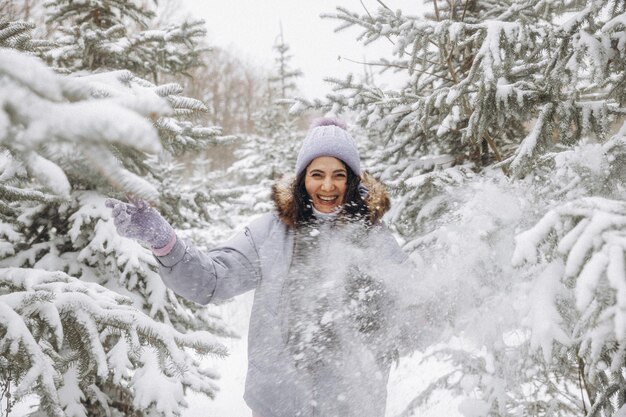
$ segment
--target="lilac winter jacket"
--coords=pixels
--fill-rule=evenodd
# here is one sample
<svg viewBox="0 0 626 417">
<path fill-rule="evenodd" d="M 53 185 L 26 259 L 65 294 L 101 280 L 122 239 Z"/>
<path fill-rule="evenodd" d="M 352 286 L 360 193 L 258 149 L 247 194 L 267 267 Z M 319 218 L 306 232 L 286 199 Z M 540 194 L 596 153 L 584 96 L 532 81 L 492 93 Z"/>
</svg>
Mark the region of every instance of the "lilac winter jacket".
<svg viewBox="0 0 626 417">
<path fill-rule="evenodd" d="M 201 304 L 207 304 L 214 300 L 224 300 L 251 290 L 256 290 L 251 314 L 248 344 L 248 366 L 244 399 L 253 412 L 262 417 L 333 417 L 384 417 L 387 380 L 391 363 L 364 349 L 348 352 L 339 359 L 342 363 L 316 371 L 315 382 L 307 375 L 297 371 L 290 351 L 286 348 L 285 329 L 287 319 L 285 305 L 285 284 L 293 264 L 294 247 L 297 234 L 286 215 L 290 202 L 288 188 L 273 190 L 278 212 L 262 215 L 218 248 L 205 252 L 178 240 L 169 254 L 157 258 L 161 266 L 160 273 L 165 284 L 179 295 Z M 359 263 L 380 275 L 410 274 L 411 265 L 386 227 L 379 222 L 368 235 L 368 243 L 365 250 L 359 253 Z M 388 206 L 385 194 L 379 197 L 380 187 L 369 180 L 370 196 L 367 202 L 381 215 Z M 327 253 L 321 252 L 323 262 L 333 256 L 348 257 L 341 249 L 330 245 Z M 331 237 L 332 231 L 321 231 Z M 350 370 L 350 378 L 346 378 L 346 370 Z M 390 329 L 388 337 L 395 337 Z"/>
</svg>

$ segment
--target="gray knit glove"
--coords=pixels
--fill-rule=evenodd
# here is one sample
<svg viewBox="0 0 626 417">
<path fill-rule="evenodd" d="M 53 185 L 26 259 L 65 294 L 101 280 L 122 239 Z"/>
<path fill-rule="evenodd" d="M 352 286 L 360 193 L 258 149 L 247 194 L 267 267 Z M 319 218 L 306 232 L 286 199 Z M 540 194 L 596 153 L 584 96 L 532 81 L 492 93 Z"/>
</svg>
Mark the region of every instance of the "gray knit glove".
<svg viewBox="0 0 626 417">
<path fill-rule="evenodd" d="M 155 209 L 150 207 L 145 201 L 139 200 L 134 204 L 130 204 L 114 199 L 107 199 L 105 205 L 112 209 L 112 214 L 117 231 L 122 236 L 139 240 L 145 242 L 154 249 L 159 249 L 164 247 L 174 239 L 175 233 L 173 229 L 170 225 Z"/>
</svg>

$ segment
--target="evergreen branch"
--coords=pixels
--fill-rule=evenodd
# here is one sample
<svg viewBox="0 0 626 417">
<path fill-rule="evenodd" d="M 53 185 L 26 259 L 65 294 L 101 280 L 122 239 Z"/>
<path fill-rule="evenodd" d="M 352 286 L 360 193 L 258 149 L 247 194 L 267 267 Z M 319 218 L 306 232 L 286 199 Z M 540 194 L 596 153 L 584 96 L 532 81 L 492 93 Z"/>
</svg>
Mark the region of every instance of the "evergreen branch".
<svg viewBox="0 0 626 417">
<path fill-rule="evenodd" d="M 372 63 L 368 62 L 364 62 L 353 60 L 348 58 L 342 57 L 344 59 L 350 62 L 363 65 L 373 66 L 392 67 L 400 69 L 408 69 L 408 66 L 402 66 L 398 64 L 384 63 L 378 63 L 374 62 Z M 455 81 L 424 70 L 414 70 L 414 71 L 426 74 L 446 81 L 453 82 Z"/>
<path fill-rule="evenodd" d="M 502 157 L 498 147 L 495 141 L 487 131 L 485 131 L 484 134 L 485 139 L 486 139 L 489 146 L 494 153 L 498 162 L 502 162 Z M 503 165 L 501 168 L 503 172 L 506 176 L 509 176 L 509 172 L 507 168 Z"/>
<path fill-rule="evenodd" d="M 409 417 L 414 416 L 415 409 L 421 405 L 430 398 L 433 393 L 440 387 L 445 386 L 449 388 L 448 384 L 447 384 L 450 378 L 459 372 L 458 370 L 454 370 L 438 378 L 433 382 L 408 404 L 404 409 L 397 417 Z"/>
<path fill-rule="evenodd" d="M 438 0 L 433 0 L 433 4 L 435 12 L 436 20 L 438 22 L 442 21 L 441 20 L 438 5 Z"/>
<path fill-rule="evenodd" d="M 373 18 L 369 11 L 363 2 L 363 0 L 359 0 L 362 6 L 365 10 L 369 17 L 373 20 Z M 385 35 L 385 38 L 393 45 L 395 45 L 395 43 L 391 38 L 389 35 Z M 380 3 L 382 4 L 382 2 Z M 383 3 L 383 5 L 385 7 L 384 5 Z"/>
<path fill-rule="evenodd" d="M 0 47 L 7 47 L 25 50 L 27 49 L 31 40 L 30 32 L 36 27 L 33 23 L 20 21 L 14 22 L 4 22 L 0 21 Z"/>
<path fill-rule="evenodd" d="M 468 9 L 469 0 L 465 0 L 463 12 L 460 21 L 462 22 L 464 21 L 466 14 L 466 13 Z"/>
<path fill-rule="evenodd" d="M 543 107 L 531 132 L 526 136 L 517 150 L 515 157 L 511 163 L 510 169 L 517 175 L 520 176 L 524 168 L 528 165 L 533 154 L 537 152 L 539 146 L 543 144 L 539 140 L 545 139 L 546 131 L 549 130 L 549 126 L 556 106 L 552 103 L 546 103 Z"/>
<path fill-rule="evenodd" d="M 2 383 L 3 388 L 0 394 L 0 407 L 3 400 L 6 396 L 6 416 L 8 417 L 11 411 L 11 407 L 12 403 L 11 400 L 11 396 L 12 368 L 9 366 L 7 369 L 5 377 L 6 378 L 4 383 Z"/>
<path fill-rule="evenodd" d="M 371 19 L 373 20 L 373 17 L 363 2 L 363 0 L 359 0 L 361 4 L 361 5 L 367 14 L 370 18 Z"/>
<path fill-rule="evenodd" d="M 579 385 L 580 383 L 580 391 L 584 414 L 587 415 L 587 408 L 584 395 L 583 390 L 587 391 L 587 398 L 591 398 L 589 395 L 588 387 L 585 379 L 584 372 L 584 361 L 579 355 L 577 358 Z"/>
<path fill-rule="evenodd" d="M 596 400 L 593 405 L 589 411 L 586 415 L 586 417 L 592 417 L 596 416 L 603 406 L 606 406 L 606 404 L 614 394 L 620 390 L 621 386 L 619 383 L 616 383 L 611 385 L 604 389 Z"/>
<path fill-rule="evenodd" d="M 84 156 L 89 162 L 93 170 L 99 173 L 105 181 L 116 190 L 136 196 L 154 204 L 159 198 L 159 194 L 154 185 L 147 181 L 147 180 L 123 167 L 107 148 L 102 146 L 93 145 L 85 148 Z"/>
<path fill-rule="evenodd" d="M 511 76 L 518 77 L 525 77 L 529 76 L 539 70 L 545 68 L 548 63 L 548 59 L 544 59 L 534 63 L 522 62 L 520 65 L 512 67 L 509 72 Z"/>
<path fill-rule="evenodd" d="M 618 107 L 610 106 L 606 109 L 611 113 L 623 115 L 626 114 L 626 107 Z"/>
<path fill-rule="evenodd" d="M 454 46 L 451 48 L 449 53 L 446 53 L 446 48 L 445 43 L 442 47 L 442 52 L 443 50 L 444 55 L 446 55 L 446 61 L 448 69 L 448 71 L 452 77 L 452 81 L 454 84 L 458 84 L 458 78 L 452 62 L 452 55 L 454 51 Z"/>
<path fill-rule="evenodd" d="M 0 214 L 4 216 L 6 217 L 4 218 L 13 218 L 17 217 L 17 212 L 11 207 L 6 203 L 4 201 L 0 201 Z"/>
<path fill-rule="evenodd" d="M 520 13 L 522 10 L 527 9 L 533 7 L 533 3 L 536 3 L 536 0 L 527 0 L 524 2 L 515 2 L 509 6 L 506 10 L 495 18 L 499 21 L 505 21 Z"/>
<path fill-rule="evenodd" d="M 13 346 L 8 353 L 15 360 L 25 361 L 24 366 L 25 371 L 16 390 L 17 394 L 21 395 L 29 390 L 31 384 L 38 383 L 42 392 L 42 402 L 49 408 L 51 416 L 62 417 L 64 414 L 59 404 L 56 388 L 53 378 L 56 373 L 53 365 L 43 353 L 37 341 L 29 330 L 25 321 L 10 305 L 4 302 L 0 302 L 0 316 L 4 317 L 0 323 L 0 327 L 4 329 L 4 337 L 0 341 L 0 349 L 4 355 L 6 351 L 8 342 Z"/>
<path fill-rule="evenodd" d="M 188 110 L 194 112 L 208 112 L 208 109 L 205 104 L 201 101 L 193 98 L 178 96 L 167 96 L 166 98 L 170 105 L 176 110 Z"/>
<path fill-rule="evenodd" d="M 62 198 L 34 190 L 28 190 L 3 184 L 0 183 L 0 194 L 5 200 L 14 201 L 35 201 L 43 203 L 53 203 L 58 202 L 63 200 Z"/>
<path fill-rule="evenodd" d="M 390 11 L 392 11 L 386 4 L 381 1 L 383 0 L 377 0 L 378 3 L 386 9 Z"/>
<path fill-rule="evenodd" d="M 176 83 L 170 83 L 168 84 L 164 84 L 153 88 L 153 91 L 158 95 L 162 97 L 177 95 L 182 94 L 183 90 L 182 86 Z"/>
</svg>

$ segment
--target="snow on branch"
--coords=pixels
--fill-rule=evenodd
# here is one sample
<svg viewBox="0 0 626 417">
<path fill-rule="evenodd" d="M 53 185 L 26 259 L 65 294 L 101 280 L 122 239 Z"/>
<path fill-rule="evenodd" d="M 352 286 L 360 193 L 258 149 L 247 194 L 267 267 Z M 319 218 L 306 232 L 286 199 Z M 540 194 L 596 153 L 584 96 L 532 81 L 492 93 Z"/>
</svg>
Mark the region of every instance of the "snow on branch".
<svg viewBox="0 0 626 417">
<path fill-rule="evenodd" d="M 542 108 L 535 124 L 532 129 L 522 141 L 515 154 L 510 165 L 511 170 L 515 176 L 522 176 L 528 169 L 533 160 L 533 156 L 539 151 L 539 147 L 544 144 L 546 137 L 551 125 L 551 121 L 555 106 L 553 103 L 546 103 Z"/>
<path fill-rule="evenodd" d="M 0 184 L 0 196 L 6 201 L 35 201 L 48 203 L 53 202 L 57 200 L 57 198 L 51 195 L 35 190 L 27 190 L 20 188 L 2 184 Z"/>
<path fill-rule="evenodd" d="M 6 47 L 24 51 L 39 50 L 45 48 L 52 47 L 52 42 L 45 40 L 33 39 L 31 32 L 37 27 L 32 22 L 18 21 L 0 21 L 0 47 Z"/>
<path fill-rule="evenodd" d="M 12 49 L 4 48 L 0 48 L 0 74 L 3 78 L 7 77 L 20 87 L 25 88 L 33 93 L 51 101 L 58 102 L 62 100 L 63 96 L 59 81 L 59 76 L 57 75 L 40 60 Z M 5 94 L 10 97 L 9 92 L 6 85 L 3 89 Z"/>
<path fill-rule="evenodd" d="M 0 55 L 0 75 L 8 77 L 11 82 L 3 90 L 3 98 L 16 114 L 11 118 L 16 118 L 27 126 L 19 141 L 30 148 L 51 140 L 67 141 L 80 145 L 84 143 L 121 143 L 146 152 L 159 152 L 161 148 L 156 132 L 149 121 L 136 112 L 149 107 L 149 113 L 162 113 L 168 107 L 163 101 L 155 107 L 156 94 L 152 100 L 147 100 L 145 95 L 136 96 L 133 102 L 121 103 L 111 100 L 80 101 L 73 103 L 63 102 L 63 91 L 67 83 L 37 59 L 11 50 L 1 50 Z M 123 108 L 120 104 L 126 104 Z"/>
<path fill-rule="evenodd" d="M 526 316 L 524 323 L 531 330 L 530 341 L 530 350 L 534 351 L 541 347 L 545 363 L 550 364 L 553 359 L 553 349 L 555 341 L 564 346 L 571 346 L 572 338 L 559 311 L 558 300 L 565 295 L 566 289 L 560 281 L 563 269 L 562 262 L 553 262 L 530 283 L 530 290 L 528 296 L 529 303 L 527 307 Z"/>
<path fill-rule="evenodd" d="M 211 333 L 200 331 L 184 334 L 175 330 L 168 324 L 156 322 L 133 307 L 130 299 L 93 283 L 87 283 L 60 272 L 18 268 L 0 268 L 0 327 L 6 332 L 0 343 L 0 352 L 13 358 L 12 373 L 19 383 L 17 394 L 21 396 L 36 386 L 45 391 L 54 415 L 64 415 L 60 410 L 56 381 L 71 363 L 77 361 L 82 369 L 93 367 L 101 378 L 106 379 L 109 374 L 131 387 L 138 384 L 128 379 L 130 372 L 148 365 L 151 378 L 168 379 L 173 390 L 182 392 L 182 382 L 174 375 L 184 375 L 188 367 L 197 366 L 184 349 L 189 348 L 203 354 L 225 355 L 226 350 Z M 180 408 L 179 401 L 174 403 L 166 396 L 159 400 L 159 387 L 144 380 L 137 388 L 143 393 L 134 400 L 143 405 L 141 399 L 148 395 L 156 402 L 156 408 L 173 413 Z M 211 392 L 216 389 L 212 381 L 200 382 L 196 380 L 192 383 L 197 390 Z M 150 352 L 159 352 L 159 362 L 145 364 Z M 109 330 L 110 337 L 120 337 L 119 342 L 113 345 L 104 342 L 107 338 L 105 329 Z M 135 373 L 133 381 L 143 378 L 140 371 Z M 73 351 L 76 355 L 69 364 L 63 358 L 72 356 Z M 137 352 L 143 352 L 142 360 L 138 359 Z M 86 351 L 79 346 L 89 346 Z"/>
<path fill-rule="evenodd" d="M 516 247 L 512 259 L 513 264 L 520 267 L 525 263 L 535 264 L 547 261 L 562 265 L 552 273 L 544 272 L 549 279 L 557 279 L 573 289 L 572 296 L 575 307 L 581 315 L 592 322 L 586 325 L 592 327 L 578 337 L 582 339 L 581 351 L 588 349 L 592 360 L 598 360 L 610 340 L 623 340 L 626 335 L 626 271 L 624 267 L 624 259 L 626 252 L 626 202 L 597 197 L 586 197 L 563 204 L 550 211 L 532 228 L 516 236 Z M 546 313 L 543 307 L 545 315 L 550 317 L 555 316 L 555 310 Z M 565 340 L 562 333 L 558 338 L 563 344 Z M 546 349 L 544 344 L 544 354 L 551 351 Z M 578 331 L 583 332 L 583 326 Z"/>
</svg>

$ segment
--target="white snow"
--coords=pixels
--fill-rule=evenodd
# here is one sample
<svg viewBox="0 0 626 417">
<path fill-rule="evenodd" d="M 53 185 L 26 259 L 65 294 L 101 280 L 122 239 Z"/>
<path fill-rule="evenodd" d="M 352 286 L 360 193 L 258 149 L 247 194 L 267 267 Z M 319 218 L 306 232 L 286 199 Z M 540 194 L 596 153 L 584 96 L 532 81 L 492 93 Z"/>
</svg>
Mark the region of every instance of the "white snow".
<svg viewBox="0 0 626 417">
<path fill-rule="evenodd" d="M 0 74 L 5 74 L 21 83 L 35 93 L 48 99 L 54 101 L 61 101 L 63 96 L 59 81 L 59 76 L 40 60 L 34 57 L 21 53 L 14 49 L 8 48 L 0 48 Z"/>
<path fill-rule="evenodd" d="M 119 384 L 122 379 L 128 377 L 128 369 L 132 369 L 132 365 L 128 356 L 128 348 L 125 336 L 122 334 L 116 344 L 107 354 L 108 363 L 111 369 L 114 384 Z"/>
<path fill-rule="evenodd" d="M 626 252 L 625 253 L 626 242 L 622 242 L 622 245 L 611 245 L 608 250 L 609 254 L 609 262 L 606 273 L 609 282 L 612 288 L 616 291 L 615 321 L 615 335 L 618 340 L 623 340 L 626 336 L 626 267 L 624 259 Z"/>
<path fill-rule="evenodd" d="M 251 417 L 251 411 L 242 399 L 247 368 L 247 338 L 248 324 L 252 303 L 253 293 L 248 293 L 237 297 L 230 302 L 219 307 L 219 312 L 241 337 L 237 339 L 227 339 L 222 341 L 229 350 L 229 356 L 223 360 L 205 359 L 204 363 L 216 368 L 221 377 L 219 381 L 219 391 L 214 401 L 193 392 L 186 395 L 189 407 L 183 412 L 182 417 L 205 417 L 209 415 L 235 417 Z M 400 414 L 408 405 L 417 391 L 424 388 L 434 377 L 450 370 L 448 366 L 440 362 L 431 360 L 424 363 L 424 356 L 418 353 L 402 358 L 397 366 L 392 367 L 388 388 L 387 417 L 394 417 Z M 458 400 L 452 399 L 443 392 L 437 394 L 428 409 L 421 409 L 419 416 L 424 417 L 437 417 L 443 415 L 451 417 L 461 416 L 458 410 Z"/>
<path fill-rule="evenodd" d="M 528 297 L 528 315 L 523 323 L 531 330 L 530 345 L 532 351 L 541 348 L 544 360 L 548 364 L 552 362 L 553 343 L 556 341 L 568 347 L 571 343 L 571 337 L 565 333 L 563 320 L 554 301 L 565 294 L 565 289 L 560 281 L 563 274 L 563 266 L 561 262 L 554 262 L 541 273 L 533 282 Z"/>
<path fill-rule="evenodd" d="M 62 379 L 63 380 L 62 385 L 58 392 L 61 405 L 65 412 L 67 417 L 88 417 L 85 409 L 80 401 L 85 399 L 83 394 L 79 387 L 78 369 L 74 366 L 70 366 L 68 370 L 63 374 Z"/>
<path fill-rule="evenodd" d="M 31 175 L 40 180 L 43 185 L 54 193 L 66 199 L 69 199 L 70 195 L 71 186 L 62 168 L 53 162 L 41 156 L 34 152 L 30 152 L 27 159 L 27 162 Z"/>
<path fill-rule="evenodd" d="M 464 417 L 481 417 L 487 415 L 490 408 L 490 405 L 486 401 L 479 399 L 464 399 L 459 406 L 459 410 Z"/>
<path fill-rule="evenodd" d="M 105 99 L 96 101 L 76 103 L 60 104 L 42 109 L 35 109 L 39 111 L 45 111 L 46 117 L 37 119 L 24 131 L 23 142 L 32 146 L 54 138 L 82 144 L 109 142 L 129 145 L 140 150 L 157 154 L 162 149 L 157 133 L 150 122 L 133 111 L 125 109 L 110 99 Z"/>
<path fill-rule="evenodd" d="M 146 411 L 154 408 L 156 411 L 172 415 L 174 411 L 179 409 L 179 404 L 184 402 L 184 397 L 182 385 L 177 377 L 164 375 L 160 370 L 159 359 L 155 351 L 151 348 L 144 348 L 141 357 L 142 366 L 133 374 L 131 385 L 134 389 L 135 394 L 133 404 L 138 409 Z"/>
<path fill-rule="evenodd" d="M 248 324 L 252 305 L 253 293 L 251 292 L 237 297 L 232 301 L 219 307 L 218 312 L 240 337 L 221 340 L 230 353 L 225 359 L 216 360 L 211 358 L 204 359 L 203 363 L 212 367 L 220 374 L 219 389 L 213 402 L 204 397 L 192 392 L 187 395 L 187 400 L 190 407 L 183 412 L 183 417 L 205 417 L 209 415 L 235 417 L 251 417 L 251 411 L 243 400 L 244 385 L 247 368 L 247 342 Z"/>
<path fill-rule="evenodd" d="M 585 264 L 580 273 L 577 281 L 575 290 L 576 298 L 576 305 L 579 310 L 584 310 L 594 298 L 595 292 L 602 273 L 603 273 L 607 266 L 609 261 L 608 257 L 602 252 L 598 252 L 593 254 L 590 260 Z"/>
<path fill-rule="evenodd" d="M 491 412 L 510 415 L 519 410 L 506 409 L 511 395 L 529 392 L 518 383 L 541 377 L 542 366 L 551 371 L 573 352 L 585 358 L 588 373 L 624 370 L 626 326 L 626 214 L 623 179 L 612 195 L 600 197 L 613 169 L 624 142 L 626 123 L 610 141 L 590 135 L 571 148 L 549 142 L 562 108 L 549 101 L 539 109 L 539 114 L 510 161 L 513 174 L 522 174 L 529 164 L 551 162 L 549 175 L 514 182 L 491 173 L 466 174 L 461 167 L 441 171 L 455 160 L 450 154 L 403 159 L 383 170 L 401 195 L 389 216 L 399 231 L 403 222 L 424 224 L 420 233 L 405 236 L 405 248 L 416 267 L 410 280 L 397 279 L 395 269 L 385 270 L 402 321 L 419 335 L 390 374 L 387 415 L 483 417 Z M 34 57 L 0 48 L 0 98 L 20 124 L 14 143 L 16 153 L 0 150 L 0 185 L 6 192 L 20 190 L 12 184 L 27 176 L 45 191 L 66 200 L 58 211 L 64 216 L 75 202 L 66 232 L 50 229 L 48 235 L 12 257 L 24 239 L 18 226 L 0 221 L 0 290 L 0 294 L 1 352 L 11 355 L 22 354 L 32 364 L 14 392 L 21 396 L 37 385 L 71 417 L 87 415 L 81 402 L 87 392 L 103 400 L 107 395 L 94 386 L 80 387 L 78 366 L 56 369 L 47 349 L 58 349 L 66 333 L 62 322 L 69 317 L 80 330 L 96 374 L 103 379 L 110 375 L 116 385 L 131 382 L 136 406 L 148 415 L 154 412 L 187 417 L 207 416 L 250 417 L 251 412 L 242 400 L 246 366 L 247 329 L 253 294 L 248 293 L 222 305 L 196 313 L 205 320 L 217 311 L 242 337 L 218 338 L 208 332 L 178 333 L 172 326 L 177 314 L 190 316 L 150 267 L 158 265 L 150 252 L 135 241 L 118 236 L 101 193 L 72 190 L 70 177 L 47 144 L 59 142 L 80 153 L 110 184 L 156 202 L 163 190 L 120 165 L 109 145 L 129 146 L 140 152 L 158 153 L 163 150 L 156 128 L 166 128 L 182 143 L 217 132 L 215 127 L 199 128 L 170 116 L 182 101 L 204 108 L 200 101 L 168 96 L 181 93 L 178 85 L 156 86 L 123 70 L 71 77 L 59 76 Z M 395 35 L 395 31 L 433 31 L 458 43 L 467 33 L 466 28 L 478 29 L 472 41 L 483 44 L 473 58 L 480 68 L 483 88 L 495 88 L 496 107 L 509 111 L 508 102 L 524 105 L 526 91 L 507 74 L 505 42 L 521 50 L 526 22 L 489 21 L 476 25 L 446 22 L 436 25 L 407 20 L 400 28 L 390 23 L 377 24 L 378 36 Z M 619 31 L 626 23 L 626 12 L 605 23 L 599 32 L 589 33 L 585 22 L 604 2 L 590 0 L 584 10 L 566 16 L 559 35 L 572 37 L 576 55 L 563 66 L 577 74 L 591 70 L 595 93 L 604 88 L 604 67 L 626 49 L 626 37 Z M 449 87 L 432 96 L 432 106 L 447 116 L 430 131 L 435 139 L 444 138 L 458 128 L 464 117 L 458 102 L 464 91 Z M 618 105 L 587 97 L 572 104 L 580 111 L 583 135 Z M 237 201 L 247 211 L 268 211 L 267 192 L 256 189 Z M 32 203 L 22 210 L 18 221 L 29 227 L 48 214 L 45 204 Z M 399 103 L 396 96 L 380 98 L 398 114 L 422 111 L 422 102 Z M 197 345 L 231 353 L 226 359 L 208 357 L 201 360 L 188 353 Z M 242 217 L 238 212 L 206 232 L 206 241 L 223 234 Z M 454 389 L 434 389 L 426 405 L 418 405 L 414 398 L 436 380 Z M 360 115 L 381 128 L 392 121 L 378 108 Z M 439 192 L 416 206 L 417 191 L 438 180 Z M 0 110 L 0 141 L 10 136 L 15 123 Z M 47 341 L 29 331 L 29 320 L 40 318 L 46 324 Z M 249 155 L 233 168 L 253 171 L 259 155 Z M 167 358 L 145 345 L 146 334 L 168 350 Z M 117 273 L 117 281 L 102 283 L 100 267 Z M 314 283 L 314 290 L 333 292 L 336 281 Z M 174 32 L 147 31 L 145 38 L 168 39 Z M 412 44 L 401 39 L 393 49 L 401 57 Z M 204 393 L 218 391 L 215 400 L 183 390 L 183 385 Z M 131 43 L 124 41 L 103 46 L 119 53 Z M 327 311 L 319 323 L 335 323 L 341 316 Z M 355 363 L 372 359 L 361 350 L 349 358 Z M 102 332 L 102 324 L 111 321 L 125 329 Z M 530 63 L 514 63 L 515 71 L 530 71 Z M 102 342 L 106 336 L 118 341 L 107 351 Z M 551 153 L 534 158 L 543 145 L 550 145 Z M 336 249 L 338 259 L 350 254 L 351 248 Z M 362 96 L 346 98 L 350 105 L 357 105 Z M 67 233 L 70 241 L 60 241 L 56 233 Z M 626 417 L 625 405 L 613 417 Z M 407 117 L 406 124 L 422 122 Z M 336 103 L 330 112 L 343 110 Z M 76 245 L 61 254 L 61 247 Z"/>
</svg>

